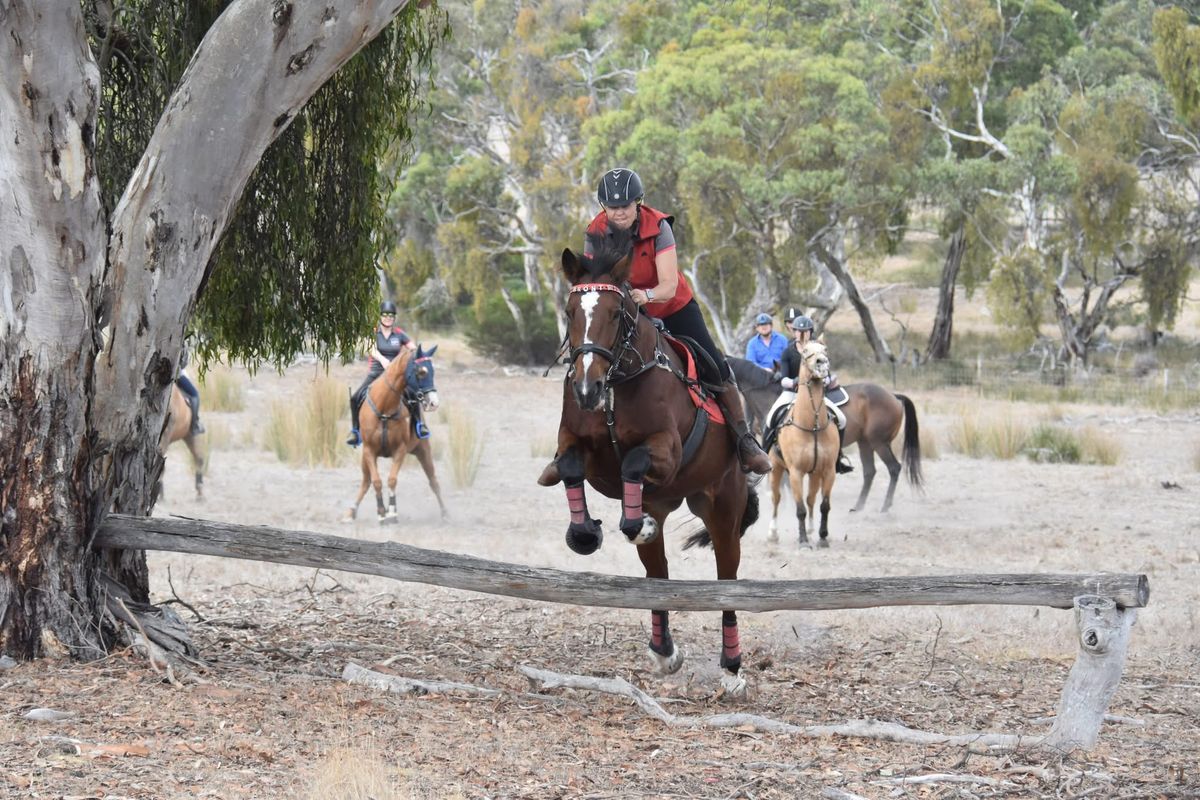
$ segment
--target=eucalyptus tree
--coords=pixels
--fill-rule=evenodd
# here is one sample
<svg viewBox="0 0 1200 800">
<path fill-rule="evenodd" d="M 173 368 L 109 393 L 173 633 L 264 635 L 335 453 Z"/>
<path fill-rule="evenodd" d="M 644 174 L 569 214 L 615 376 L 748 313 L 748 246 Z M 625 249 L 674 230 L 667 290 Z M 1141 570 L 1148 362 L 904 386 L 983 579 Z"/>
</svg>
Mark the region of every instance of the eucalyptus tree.
<svg viewBox="0 0 1200 800">
<path fill-rule="evenodd" d="M 13 0 L 0 6 L 0 71 L 12 77 L 0 92 L 0 339 L 0 652 L 19 657 L 66 653 L 81 657 L 101 655 L 119 634 L 112 576 L 135 601 L 147 599 L 145 559 L 128 553 L 116 564 L 91 551 L 92 536 L 111 510 L 145 514 L 153 504 L 168 389 L 177 372 L 183 337 L 206 286 L 220 282 L 230 268 L 251 274 L 261 269 L 257 262 L 222 263 L 221 241 L 243 213 L 261 244 L 277 210 L 288 205 L 253 175 L 269 145 L 300 124 L 304 133 L 285 145 L 322 151 L 320 168 L 278 173 L 273 185 L 302 196 L 310 183 L 322 200 L 299 216 L 328 222 L 349 247 L 356 224 L 339 215 L 337 193 L 363 177 L 362 171 L 330 181 L 335 146 L 356 147 L 363 139 L 330 135 L 330 127 L 305 118 L 305 103 L 344 65 L 403 12 L 404 22 L 390 34 L 391 76 L 402 102 L 386 99 L 390 111 L 407 108 L 440 24 L 434 10 L 407 9 L 404 0 L 332 0 L 316 5 L 236 0 L 209 24 L 198 16 L 214 6 L 176 2 L 174 18 L 159 3 L 110 4 Z M 242 354 L 269 360 L 298 346 L 296 335 L 326 331 L 294 319 L 293 289 L 280 276 L 249 283 L 259 295 L 235 300 L 256 310 L 286 305 L 292 340 L 237 338 L 232 327 L 215 325 Z M 161 114 L 153 101 L 113 90 L 145 66 L 129 53 L 148 59 L 178 57 L 186 66 L 173 89 L 163 89 Z M 330 252 L 284 239 L 261 258 L 300 253 L 288 266 L 307 279 L 323 268 L 311 260 Z M 320 111 L 333 114 L 360 100 L 354 94 L 378 85 L 353 70 Z M 313 304 L 300 313 L 336 315 L 346 310 Z M 317 235 L 287 224 L 281 230 L 297 238 Z M 144 115 L 153 123 L 132 131 L 125 124 Z M 192 48 L 180 19 L 202 40 Z M 133 26 L 138 13 L 150 15 L 151 27 Z"/>
<path fill-rule="evenodd" d="M 635 72 L 647 55 L 620 32 L 623 14 L 640 15 L 644 9 L 613 2 L 502 2 L 447 3 L 455 37 L 440 54 L 437 88 L 431 99 L 432 115 L 418 132 L 419 159 L 398 171 L 395 204 L 408 210 L 419 210 L 429 226 L 421 244 L 407 243 L 389 270 L 398 277 L 416 277 L 428 263 L 454 294 L 467 293 L 478 304 L 497 294 L 503 298 L 520 332 L 528 325 L 511 290 L 516 283 L 533 296 L 539 308 L 561 308 L 558 272 L 551 257 L 565 246 L 578 246 L 582 221 L 593 204 L 590 177 L 581 167 L 582 125 L 587 118 L 615 104 L 632 89 Z M 419 284 L 410 283 L 400 292 L 413 292 Z"/>
<path fill-rule="evenodd" d="M 813 29 L 769 3 L 738 3 L 717 7 L 698 5 L 692 10 L 690 38 L 664 50 L 638 77 L 637 92 L 620 107 L 589 123 L 587 164 L 622 163 L 636 167 L 644 179 L 649 203 L 677 215 L 682 265 L 712 319 L 714 333 L 727 350 L 739 349 L 751 331 L 750 320 L 761 310 L 796 304 L 815 305 L 823 301 L 800 288 L 811 278 L 811 259 L 848 277 L 848 252 L 873 244 L 894 206 L 887 125 L 867 90 L 862 54 L 832 55 L 812 52 Z"/>
</svg>

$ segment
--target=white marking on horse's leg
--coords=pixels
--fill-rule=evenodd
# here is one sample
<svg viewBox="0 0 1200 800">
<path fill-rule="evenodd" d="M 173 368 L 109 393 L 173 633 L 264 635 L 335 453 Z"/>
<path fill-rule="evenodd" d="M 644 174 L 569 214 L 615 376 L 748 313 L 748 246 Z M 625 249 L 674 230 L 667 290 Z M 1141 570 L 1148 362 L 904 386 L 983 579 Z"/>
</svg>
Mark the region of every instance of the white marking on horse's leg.
<svg viewBox="0 0 1200 800">
<path fill-rule="evenodd" d="M 678 645 L 674 645 L 674 649 L 670 655 L 664 656 L 651 649 L 649 652 L 654 663 L 654 667 L 662 674 L 672 674 L 678 671 L 681 667 L 684 661 L 684 657 L 682 652 Z"/>
<path fill-rule="evenodd" d="M 768 540 L 770 542 L 779 542 L 777 520 L 773 517 L 770 523 L 769 529 Z"/>
<path fill-rule="evenodd" d="M 659 533 L 659 529 L 657 521 L 648 514 L 643 514 L 643 527 L 637 536 L 630 540 L 631 544 L 638 545 L 648 544 L 656 539 Z"/>
<path fill-rule="evenodd" d="M 748 685 L 745 679 L 738 674 L 734 674 L 726 672 L 722 675 L 721 684 L 727 696 L 737 697 L 741 697 L 745 695 L 747 691 Z"/>
</svg>

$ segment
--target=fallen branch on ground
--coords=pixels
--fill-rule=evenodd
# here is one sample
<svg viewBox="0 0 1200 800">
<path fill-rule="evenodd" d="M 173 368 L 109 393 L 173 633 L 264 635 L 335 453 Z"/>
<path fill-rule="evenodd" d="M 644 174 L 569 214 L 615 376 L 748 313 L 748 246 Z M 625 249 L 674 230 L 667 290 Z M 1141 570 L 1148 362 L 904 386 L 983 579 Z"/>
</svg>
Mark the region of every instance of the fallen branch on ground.
<svg viewBox="0 0 1200 800">
<path fill-rule="evenodd" d="M 902 725 L 872 720 L 852 720 L 841 724 L 800 726 L 756 715 L 739 713 L 710 715 L 701 717 L 671 714 L 646 693 L 619 678 L 599 678 L 558 673 L 521 665 L 518 669 L 532 681 L 541 683 L 543 689 L 558 688 L 580 689 L 613 694 L 631 699 L 649 715 L 671 726 L 693 728 L 726 728 L 750 726 L 757 731 L 798 735 L 810 738 L 839 736 L 882 740 L 913 744 L 962 746 L 979 752 L 992 753 L 1023 747 L 1037 746 L 1043 738 L 991 733 L 976 733 L 949 735 L 915 730 Z"/>
<path fill-rule="evenodd" d="M 423 694 L 432 693 L 445 694 L 455 692 L 487 697 L 503 696 L 503 691 L 467 684 L 442 681 L 423 681 L 386 674 L 367 669 L 351 662 L 347 664 L 341 677 L 349 683 L 362 685 L 379 690 L 400 694 Z"/>
</svg>

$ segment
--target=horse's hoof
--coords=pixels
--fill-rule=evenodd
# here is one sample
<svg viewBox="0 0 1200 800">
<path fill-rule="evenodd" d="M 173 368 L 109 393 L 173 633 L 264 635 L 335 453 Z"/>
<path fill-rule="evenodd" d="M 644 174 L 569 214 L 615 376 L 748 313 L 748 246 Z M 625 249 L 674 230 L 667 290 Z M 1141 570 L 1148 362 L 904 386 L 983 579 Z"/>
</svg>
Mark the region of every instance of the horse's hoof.
<svg viewBox="0 0 1200 800">
<path fill-rule="evenodd" d="M 744 697 L 747 693 L 748 685 L 745 679 L 740 676 L 740 674 L 735 674 L 726 672 L 721 679 L 721 683 L 725 697 Z"/>
<path fill-rule="evenodd" d="M 830 547 L 829 543 L 826 538 L 822 538 L 818 540 L 817 547 L 820 549 L 826 549 Z"/>
<path fill-rule="evenodd" d="M 595 552 L 601 547 L 603 540 L 601 521 L 588 518 L 584 523 L 573 523 L 569 526 L 566 536 L 566 541 L 569 548 L 574 552 L 581 555 L 589 555 Z"/>
<path fill-rule="evenodd" d="M 668 655 L 662 655 L 651 648 L 649 652 L 655 668 L 662 674 L 666 675 L 673 674 L 681 668 L 684 662 L 684 657 L 681 650 L 678 646 L 674 646 L 672 652 Z"/>
<path fill-rule="evenodd" d="M 622 519 L 621 529 L 631 544 L 640 545 L 648 544 L 657 539 L 660 531 L 657 521 L 648 514 L 644 514 L 639 520 L 630 520 Z"/>
<path fill-rule="evenodd" d="M 558 469 L 557 462 L 553 461 L 546 466 L 536 482 L 542 486 L 552 486 L 558 484 L 561 480 Z"/>
</svg>

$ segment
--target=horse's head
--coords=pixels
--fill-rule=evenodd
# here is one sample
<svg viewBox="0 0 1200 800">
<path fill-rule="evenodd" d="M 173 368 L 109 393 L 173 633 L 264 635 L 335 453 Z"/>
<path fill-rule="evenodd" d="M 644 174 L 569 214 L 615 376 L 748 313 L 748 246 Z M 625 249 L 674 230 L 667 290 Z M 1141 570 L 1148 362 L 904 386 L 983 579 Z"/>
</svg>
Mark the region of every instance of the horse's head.
<svg viewBox="0 0 1200 800">
<path fill-rule="evenodd" d="M 409 360 L 405 372 L 405 392 L 416 397 L 426 411 L 433 411 L 438 407 L 439 399 L 434 379 L 435 371 L 433 360 L 433 356 L 437 349 L 437 344 L 428 350 L 423 350 L 422 346 L 418 345 L 417 350 Z"/>
<path fill-rule="evenodd" d="M 568 341 L 570 346 L 568 379 L 579 407 L 585 411 L 595 411 L 601 407 L 608 384 L 631 341 L 637 326 L 637 307 L 629 296 L 627 286 L 632 254 L 631 232 L 614 230 L 604 234 L 587 234 L 592 253 L 590 257 L 579 258 L 569 248 L 562 253 L 562 270 L 571 287 L 566 307 Z"/>
<path fill-rule="evenodd" d="M 808 341 L 800 351 L 804 368 L 815 378 L 823 381 L 830 373 L 830 365 L 826 347 L 821 341 Z M 808 382 L 807 379 L 801 382 Z"/>
</svg>

